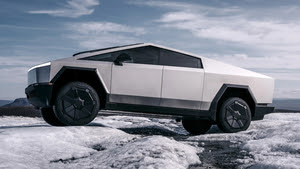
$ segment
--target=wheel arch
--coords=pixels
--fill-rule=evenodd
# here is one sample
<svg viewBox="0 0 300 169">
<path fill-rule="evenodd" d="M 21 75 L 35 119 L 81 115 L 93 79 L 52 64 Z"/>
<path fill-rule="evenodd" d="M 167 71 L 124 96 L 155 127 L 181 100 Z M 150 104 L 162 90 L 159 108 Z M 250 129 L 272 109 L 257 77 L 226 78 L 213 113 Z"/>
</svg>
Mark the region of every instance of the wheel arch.
<svg viewBox="0 0 300 169">
<path fill-rule="evenodd" d="M 99 97 L 100 101 L 100 109 L 106 108 L 105 107 L 107 93 L 107 89 L 106 89 L 102 80 L 96 68 L 89 68 L 73 67 L 69 67 L 63 66 L 60 70 L 49 83 L 53 83 L 52 98 L 51 96 L 50 104 L 53 105 L 56 97 L 56 95 L 59 89 L 66 84 L 72 81 L 78 81 L 86 83 L 93 87 L 96 91 Z"/>
<path fill-rule="evenodd" d="M 218 113 L 221 106 L 224 102 L 227 99 L 231 97 L 238 97 L 242 99 L 249 105 L 251 112 L 252 118 L 255 114 L 255 108 L 257 103 L 255 98 L 249 86 L 245 85 L 225 84 L 224 83 L 214 98 L 209 109 L 211 113 L 212 111 L 212 119 L 215 121 L 217 121 L 218 117 Z"/>
</svg>

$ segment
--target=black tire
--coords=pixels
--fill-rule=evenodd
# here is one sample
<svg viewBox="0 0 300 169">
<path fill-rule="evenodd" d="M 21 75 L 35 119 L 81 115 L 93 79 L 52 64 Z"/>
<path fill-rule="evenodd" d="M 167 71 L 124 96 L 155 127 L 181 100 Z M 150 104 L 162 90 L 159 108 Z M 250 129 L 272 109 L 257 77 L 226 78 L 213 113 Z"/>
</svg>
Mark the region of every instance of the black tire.
<svg viewBox="0 0 300 169">
<path fill-rule="evenodd" d="M 220 108 L 219 113 L 218 122 L 218 126 L 223 132 L 228 133 L 233 133 L 247 130 L 250 125 L 251 121 L 251 111 L 248 105 L 243 99 L 235 97 L 231 97 L 233 98 L 228 98 L 222 105 Z"/>
<path fill-rule="evenodd" d="M 186 131 L 187 131 L 191 134 L 193 135 L 197 135 L 204 134 L 211 128 L 212 124 L 209 120 L 202 120 L 196 119 L 198 120 L 192 119 L 184 119 L 186 118 L 182 119 L 182 124 Z"/>
<path fill-rule="evenodd" d="M 41 115 L 44 120 L 44 121 L 53 126 L 65 126 L 56 116 L 52 108 L 42 108 L 41 111 Z"/>
<path fill-rule="evenodd" d="M 70 82 L 61 88 L 58 93 L 55 102 L 54 110 L 56 116 L 60 121 L 66 125 L 75 126 L 81 125 L 85 125 L 89 123 L 94 120 L 97 115 L 99 111 L 100 106 L 100 102 L 99 97 L 97 93 L 94 88 L 87 84 L 82 82 Z"/>
</svg>

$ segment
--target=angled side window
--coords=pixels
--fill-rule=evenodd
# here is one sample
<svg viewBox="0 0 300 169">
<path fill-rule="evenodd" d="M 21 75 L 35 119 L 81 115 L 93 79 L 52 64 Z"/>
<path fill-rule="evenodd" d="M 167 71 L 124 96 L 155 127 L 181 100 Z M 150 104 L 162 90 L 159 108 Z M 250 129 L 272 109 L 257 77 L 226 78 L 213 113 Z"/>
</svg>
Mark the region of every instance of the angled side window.
<svg viewBox="0 0 300 169">
<path fill-rule="evenodd" d="M 112 52 L 114 53 L 108 53 L 96 55 L 88 57 L 78 59 L 81 60 L 85 60 L 100 61 L 105 61 L 112 62 L 116 59 L 117 55 L 115 53 L 117 52 Z"/>
<path fill-rule="evenodd" d="M 124 50 L 115 52 L 97 55 L 79 59 L 82 60 L 86 60 L 103 61 L 107 61 L 111 62 L 115 61 L 118 56 L 122 54 L 125 54 L 130 56 L 134 60 L 130 61 L 133 63 L 146 64 L 158 64 L 159 52 L 159 48 L 154 47 L 150 46 L 145 46 L 147 47 L 142 47 Z"/>
<path fill-rule="evenodd" d="M 132 63 L 147 64 L 158 64 L 159 53 L 159 49 L 155 47 L 147 46 L 148 47 L 143 47 L 131 49 L 125 51 L 121 51 L 121 53 L 123 52 L 127 54 L 133 58 L 133 59 Z"/>
<path fill-rule="evenodd" d="M 164 49 L 161 49 L 160 52 L 160 56 L 159 63 L 160 65 L 173 66 L 183 67 L 196 68 L 203 68 L 202 65 L 201 59 L 199 58 L 194 57 L 180 53 Z"/>
</svg>

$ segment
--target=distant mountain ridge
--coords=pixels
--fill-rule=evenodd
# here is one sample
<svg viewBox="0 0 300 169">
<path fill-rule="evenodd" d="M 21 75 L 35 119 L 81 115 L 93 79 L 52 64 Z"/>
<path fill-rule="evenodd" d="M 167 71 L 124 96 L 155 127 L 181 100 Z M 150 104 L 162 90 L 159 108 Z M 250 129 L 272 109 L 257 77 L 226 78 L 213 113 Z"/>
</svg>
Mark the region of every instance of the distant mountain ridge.
<svg viewBox="0 0 300 169">
<path fill-rule="evenodd" d="M 2 107 L 20 107 L 27 106 L 31 105 L 26 98 L 18 98 L 16 99 L 11 103 L 3 105 Z"/>
<path fill-rule="evenodd" d="M 12 101 L 11 101 L 7 104 L 4 105 L 0 107 L 0 116 L 15 116 L 32 117 L 40 117 L 40 112 L 39 110 L 34 108 L 31 104 L 29 104 L 28 100 L 25 98 L 19 98 Z"/>
<path fill-rule="evenodd" d="M 0 100 L 0 108 L 2 106 L 13 102 L 13 100 Z"/>
</svg>

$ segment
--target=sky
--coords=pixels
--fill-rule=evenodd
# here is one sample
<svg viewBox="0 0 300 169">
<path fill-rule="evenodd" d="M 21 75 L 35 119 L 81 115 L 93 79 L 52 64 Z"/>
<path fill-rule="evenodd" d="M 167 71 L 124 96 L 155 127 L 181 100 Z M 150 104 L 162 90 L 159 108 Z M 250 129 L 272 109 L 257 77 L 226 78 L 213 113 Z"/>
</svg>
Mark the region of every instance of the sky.
<svg viewBox="0 0 300 169">
<path fill-rule="evenodd" d="M 28 1 L 18 0 L 0 0 L 0 99 L 13 99 L 21 97 L 25 97 L 24 90 L 27 86 L 27 70 L 34 65 L 61 58 L 68 57 L 79 51 L 144 42 L 156 43 L 161 45 L 186 51 L 262 73 L 275 78 L 275 85 L 274 98 L 300 98 L 300 0 L 274 0 L 270 1 L 256 0 L 201 0 L 197 1 L 189 0 L 182 1 L 114 0 L 33 0 Z"/>
</svg>

